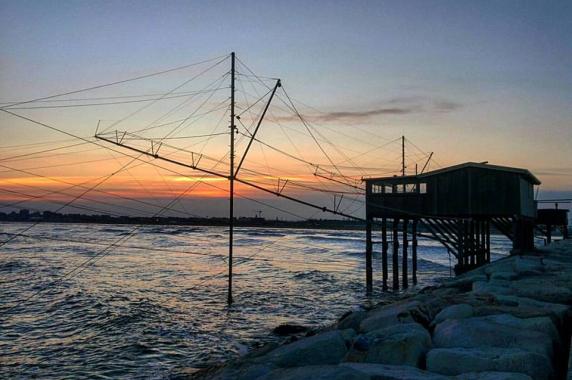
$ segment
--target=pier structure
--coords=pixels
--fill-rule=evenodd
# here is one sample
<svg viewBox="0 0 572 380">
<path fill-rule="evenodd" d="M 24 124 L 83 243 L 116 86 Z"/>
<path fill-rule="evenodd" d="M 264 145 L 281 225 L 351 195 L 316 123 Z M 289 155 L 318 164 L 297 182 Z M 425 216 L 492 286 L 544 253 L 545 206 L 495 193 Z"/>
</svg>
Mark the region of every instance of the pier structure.
<svg viewBox="0 0 572 380">
<path fill-rule="evenodd" d="M 555 208 L 545 208 L 537 210 L 537 218 L 535 224 L 536 228 L 544 238 L 546 246 L 552 242 L 552 234 L 554 229 L 560 229 L 561 234 L 563 239 L 569 239 L 568 228 L 568 209 L 562 209 L 558 207 L 557 201 L 555 204 Z"/>
<path fill-rule="evenodd" d="M 534 248 L 534 224 L 537 208 L 534 198 L 534 186 L 541 183 L 529 170 L 481 163 L 468 162 L 420 174 L 363 179 L 366 185 L 366 283 L 368 291 L 372 292 L 373 284 L 372 257 L 374 244 L 381 244 L 382 277 L 384 290 L 389 289 L 389 249 L 391 245 L 392 290 L 398 290 L 400 286 L 399 275 L 401 270 L 401 284 L 403 288 L 409 287 L 409 277 L 415 285 L 417 281 L 417 236 L 423 236 L 440 242 L 456 260 L 455 273 L 459 274 L 490 262 L 490 233 L 493 226 L 513 242 L 513 252 Z M 374 227 L 381 229 L 381 242 L 374 242 L 372 238 Z M 409 273 L 409 246 L 411 250 L 411 273 Z M 401 245 L 401 259 L 399 255 Z"/>
</svg>

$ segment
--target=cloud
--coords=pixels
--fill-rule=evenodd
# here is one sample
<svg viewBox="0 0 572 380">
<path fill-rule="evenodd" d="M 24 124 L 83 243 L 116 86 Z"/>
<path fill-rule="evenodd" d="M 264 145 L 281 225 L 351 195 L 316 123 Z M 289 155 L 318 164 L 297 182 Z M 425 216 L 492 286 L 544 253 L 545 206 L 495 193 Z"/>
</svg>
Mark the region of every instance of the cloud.
<svg viewBox="0 0 572 380">
<path fill-rule="evenodd" d="M 448 113 L 453 112 L 463 107 L 460 103 L 445 99 L 420 96 L 411 96 L 409 97 L 397 97 L 386 100 L 373 107 L 363 110 L 340 110 L 316 113 L 303 113 L 305 118 L 312 122 L 333 122 L 338 121 L 346 123 L 354 123 L 363 122 L 385 116 L 400 116 L 412 114 L 429 113 Z M 279 121 L 290 121 L 296 119 L 297 115 L 280 116 Z"/>
<path fill-rule="evenodd" d="M 322 114 L 310 116 L 312 120 L 319 121 L 349 120 L 356 121 L 382 115 L 401 115 L 410 114 L 419 111 L 414 107 L 382 107 L 361 111 L 341 111 L 327 112 Z"/>
</svg>

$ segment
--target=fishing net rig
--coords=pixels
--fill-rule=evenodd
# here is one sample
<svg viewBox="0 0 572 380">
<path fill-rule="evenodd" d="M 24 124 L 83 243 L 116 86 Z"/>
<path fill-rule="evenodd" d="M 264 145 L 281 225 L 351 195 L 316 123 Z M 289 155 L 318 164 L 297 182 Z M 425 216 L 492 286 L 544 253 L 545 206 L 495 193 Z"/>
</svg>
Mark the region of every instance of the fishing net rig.
<svg viewBox="0 0 572 380">
<path fill-rule="evenodd" d="M 0 190 L 18 199 L 0 205 L 4 209 L 32 209 L 28 204 L 42 200 L 55 204 L 55 213 L 70 208 L 117 216 L 127 213 L 155 217 L 167 214 L 185 217 L 199 217 L 180 202 L 202 186 L 229 195 L 229 239 L 228 268 L 216 275 L 228 276 L 228 304 L 232 303 L 233 238 L 235 197 L 299 220 L 310 220 L 322 213 L 363 222 L 364 191 L 361 181 L 362 177 L 405 173 L 406 164 L 426 168 L 435 161 L 432 153 L 424 151 L 404 137 L 387 139 L 359 125 L 353 125 L 349 132 L 328 124 L 319 111 L 291 97 L 280 79 L 258 75 L 233 53 L 198 62 L 76 90 L 28 100 L 1 103 L 0 110 L 6 115 L 65 136 L 66 139 L 1 147 L 8 155 L 0 157 L 0 169 L 5 173 L 16 173 L 60 184 L 58 191 L 36 184 Z M 173 195 L 168 202 L 160 204 L 148 199 L 105 189 L 105 184 L 122 175 L 129 176 L 148 194 L 154 193 L 131 172 L 143 167 L 152 168 L 167 186 L 163 173 L 191 182 Z M 113 121 L 97 120 L 94 136 L 85 136 L 53 123 L 28 115 L 34 112 L 97 109 L 117 106 L 131 108 Z M 41 173 L 43 170 L 70 165 L 89 165 L 104 162 L 115 162 L 118 166 L 111 172 L 79 183 Z M 28 297 L 24 302 L 74 276 L 126 243 L 142 227 L 136 224 L 124 235 L 104 246 L 91 257 Z M 127 92 L 109 95 L 85 96 L 79 94 L 97 92 L 192 70 L 166 92 L 153 88 L 137 95 Z M 105 152 L 112 157 L 52 165 L 20 166 L 56 157 L 81 156 L 90 151 Z M 267 194 L 314 211 L 310 216 L 288 208 L 286 203 L 273 204 L 259 194 Z M 0 248 L 20 237 L 31 237 L 36 222 L 0 241 Z M 257 148 L 260 153 L 258 160 L 247 154 Z M 112 204 L 108 199 L 119 199 L 130 204 Z M 313 116 L 304 116 L 300 107 L 308 108 Z M 239 258 L 238 264 L 256 256 L 256 251 L 248 257 Z M 213 179 L 228 181 L 228 188 Z M 366 152 L 355 145 L 368 146 Z M 343 141 L 332 140 L 330 133 Z M 214 153 L 205 154 L 214 145 Z M 229 149 L 219 149 L 228 143 Z"/>
</svg>

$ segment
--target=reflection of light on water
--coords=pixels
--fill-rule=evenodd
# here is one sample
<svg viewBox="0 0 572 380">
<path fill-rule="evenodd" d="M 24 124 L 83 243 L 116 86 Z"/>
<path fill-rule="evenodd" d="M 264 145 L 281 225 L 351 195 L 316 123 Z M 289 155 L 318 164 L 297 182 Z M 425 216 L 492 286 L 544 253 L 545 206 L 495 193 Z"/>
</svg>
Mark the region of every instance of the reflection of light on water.
<svg viewBox="0 0 572 380">
<path fill-rule="evenodd" d="M 25 363 L 15 367 L 26 378 L 38 373 L 43 378 L 58 378 L 89 373 L 95 376 L 130 377 L 159 368 L 161 376 L 238 355 L 246 348 L 277 339 L 269 333 L 277 324 L 289 322 L 318 327 L 331 323 L 349 309 L 382 299 L 380 245 L 375 245 L 374 262 L 375 295 L 373 301 L 364 297 L 364 231 L 314 231 L 295 229 L 238 228 L 236 232 L 235 263 L 235 304 L 229 309 L 226 305 L 227 235 L 224 227 L 178 227 L 145 226 L 134 236 L 78 275 L 62 282 L 60 286 L 43 293 L 28 302 L 3 324 L 0 346 L 6 363 Z M 12 306 L 102 250 L 106 245 L 129 233 L 133 226 L 42 224 L 31 229 L 30 235 L 50 238 L 55 240 L 20 238 L 5 246 L 0 256 L 0 310 Z M 419 287 L 431 284 L 435 278 L 449 276 L 449 260 L 446 249 L 434 240 L 419 239 Z M 491 236 L 493 258 L 508 253 L 510 242 L 499 236 Z M 14 233 L 24 228 L 24 224 L 0 224 L 0 232 Z M 49 363 L 48 367 L 37 367 L 39 361 Z M 71 239 L 79 242 L 63 242 L 56 239 Z"/>
</svg>

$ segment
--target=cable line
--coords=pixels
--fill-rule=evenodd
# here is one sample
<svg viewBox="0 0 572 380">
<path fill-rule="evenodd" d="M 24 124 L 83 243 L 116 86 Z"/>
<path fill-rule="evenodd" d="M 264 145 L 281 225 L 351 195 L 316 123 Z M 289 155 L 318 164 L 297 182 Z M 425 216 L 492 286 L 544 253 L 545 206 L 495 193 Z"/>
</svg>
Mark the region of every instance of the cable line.
<svg viewBox="0 0 572 380">
<path fill-rule="evenodd" d="M 182 70 L 194 66 L 214 61 L 222 57 L 228 58 L 228 55 L 225 55 L 186 65 L 164 70 L 131 78 L 121 80 L 113 82 L 94 86 L 62 93 L 38 98 L 30 100 L 13 103 L 6 106 L 1 107 L 0 109 L 5 110 L 5 108 L 12 107 L 18 105 L 36 102 L 54 98 L 88 91 L 125 83 L 138 80 L 147 78 L 172 72 Z"/>
</svg>

